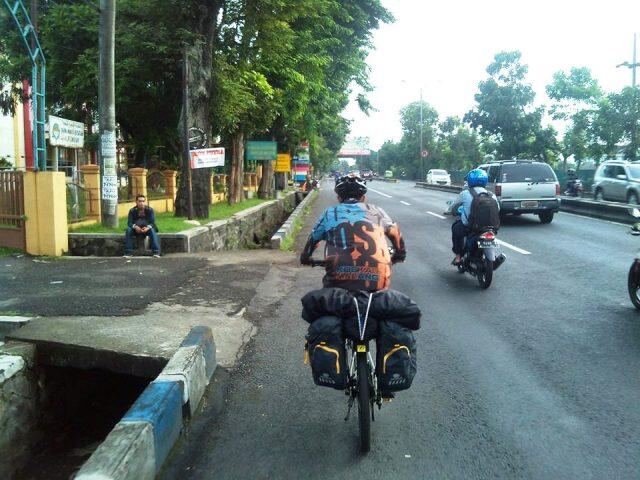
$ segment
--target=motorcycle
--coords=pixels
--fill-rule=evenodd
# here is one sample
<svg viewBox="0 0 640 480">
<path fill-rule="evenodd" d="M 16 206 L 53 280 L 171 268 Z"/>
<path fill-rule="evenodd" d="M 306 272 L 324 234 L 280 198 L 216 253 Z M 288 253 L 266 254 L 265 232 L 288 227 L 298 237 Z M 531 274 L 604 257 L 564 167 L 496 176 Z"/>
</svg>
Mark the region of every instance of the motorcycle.
<svg viewBox="0 0 640 480">
<path fill-rule="evenodd" d="M 568 180 L 566 186 L 564 194 L 568 196 L 579 197 L 582 195 L 584 188 L 581 179 L 577 178 L 576 179 Z"/>
<path fill-rule="evenodd" d="M 628 273 L 628 293 L 631 300 L 636 309 L 640 310 L 640 252 L 636 254 L 636 255 Z M 635 223 L 630 229 L 629 233 L 635 236 L 640 236 L 640 223 Z M 640 210 L 636 208 L 630 209 L 629 213 L 636 218 L 640 218 Z"/>
<path fill-rule="evenodd" d="M 456 266 L 460 274 L 467 272 L 476 277 L 480 285 L 483 289 L 487 289 L 491 285 L 493 277 L 493 272 L 499 268 L 506 259 L 505 255 L 499 252 L 499 246 L 497 242 L 497 230 L 491 227 L 487 227 L 479 232 L 470 234 L 465 241 L 465 249 L 463 254 L 461 263 Z M 455 219 L 460 212 L 451 212 Z M 449 204 L 449 211 L 451 211 L 452 204 Z"/>
<path fill-rule="evenodd" d="M 469 235 L 466 240 L 465 245 L 465 250 L 460 265 L 457 265 L 458 272 L 462 274 L 467 272 L 476 277 L 480 286 L 485 290 L 491 285 L 493 277 L 493 272 L 506 260 L 506 256 L 498 251 L 499 247 L 496 241 L 497 233 L 494 228 L 486 228 L 480 232 Z"/>
</svg>

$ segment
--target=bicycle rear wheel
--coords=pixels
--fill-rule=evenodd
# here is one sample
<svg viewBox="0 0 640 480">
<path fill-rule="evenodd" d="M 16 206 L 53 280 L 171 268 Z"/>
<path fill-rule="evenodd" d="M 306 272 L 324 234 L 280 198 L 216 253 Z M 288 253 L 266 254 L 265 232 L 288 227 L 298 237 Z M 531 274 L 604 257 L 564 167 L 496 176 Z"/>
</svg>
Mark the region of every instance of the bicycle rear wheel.
<svg viewBox="0 0 640 480">
<path fill-rule="evenodd" d="M 363 352 L 357 354 L 357 377 L 358 399 L 358 411 L 360 438 L 360 449 L 362 453 L 366 453 L 370 451 L 370 434 L 371 410 L 369 376 L 369 367 L 367 361 L 367 353 Z"/>
</svg>

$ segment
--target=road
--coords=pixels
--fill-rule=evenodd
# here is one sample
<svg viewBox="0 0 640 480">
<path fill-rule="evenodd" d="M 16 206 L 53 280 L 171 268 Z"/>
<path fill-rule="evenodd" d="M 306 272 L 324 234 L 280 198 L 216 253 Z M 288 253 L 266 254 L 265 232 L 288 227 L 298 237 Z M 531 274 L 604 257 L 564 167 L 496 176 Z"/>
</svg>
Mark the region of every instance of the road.
<svg viewBox="0 0 640 480">
<path fill-rule="evenodd" d="M 418 372 L 412 388 L 381 409 L 372 428 L 372 451 L 364 458 L 357 451 L 357 422 L 354 416 L 345 424 L 346 400 L 342 393 L 315 387 L 301 356 L 306 325 L 300 318 L 300 296 L 319 285 L 322 271 L 300 267 L 292 284 L 272 311 L 252 313 L 258 332 L 230 379 L 222 410 L 207 407 L 193 423 L 188 436 L 177 448 L 162 478 L 198 479 L 327 478 L 352 479 L 425 478 L 625 479 L 640 478 L 640 317 L 626 295 L 626 275 L 639 241 L 627 234 L 627 226 L 560 213 L 549 226 L 540 224 L 536 216 L 507 219 L 499 232 L 508 261 L 495 273 L 493 285 L 485 292 L 470 275 L 459 275 L 451 265 L 450 219 L 440 216 L 452 194 L 415 188 L 409 183 L 391 184 L 373 181 L 367 200 L 383 207 L 400 225 L 408 248 L 407 262 L 394 268 L 393 287 L 410 295 L 423 309 L 423 326 L 418 332 Z M 327 182 L 312 212 L 315 216 L 334 199 Z"/>
</svg>

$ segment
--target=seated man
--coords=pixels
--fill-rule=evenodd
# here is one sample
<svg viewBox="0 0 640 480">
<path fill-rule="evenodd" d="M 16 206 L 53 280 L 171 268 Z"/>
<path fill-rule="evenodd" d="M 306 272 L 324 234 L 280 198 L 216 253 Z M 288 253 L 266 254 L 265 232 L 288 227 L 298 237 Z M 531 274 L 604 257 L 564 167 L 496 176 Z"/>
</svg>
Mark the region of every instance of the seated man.
<svg viewBox="0 0 640 480">
<path fill-rule="evenodd" d="M 145 205 L 146 198 L 143 194 L 136 197 L 136 206 L 131 209 L 128 214 L 128 226 L 125 233 L 125 257 L 130 257 L 134 249 L 134 241 L 137 235 L 144 237 L 149 236 L 151 239 L 151 246 L 154 258 L 160 258 L 160 245 L 158 235 L 156 231 L 154 210 L 150 207 Z"/>
</svg>

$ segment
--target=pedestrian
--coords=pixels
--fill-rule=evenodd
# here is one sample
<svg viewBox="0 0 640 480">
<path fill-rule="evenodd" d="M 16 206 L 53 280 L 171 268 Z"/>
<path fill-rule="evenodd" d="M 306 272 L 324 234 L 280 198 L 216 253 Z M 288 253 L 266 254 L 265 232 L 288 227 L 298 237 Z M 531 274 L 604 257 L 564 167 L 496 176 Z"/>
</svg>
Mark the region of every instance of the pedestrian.
<svg viewBox="0 0 640 480">
<path fill-rule="evenodd" d="M 150 237 L 153 256 L 159 259 L 160 255 L 160 244 L 157 232 L 157 227 L 155 223 L 155 214 L 153 209 L 146 204 L 146 198 L 143 194 L 136 197 L 136 205 L 129 210 L 127 228 L 125 234 L 125 257 L 129 258 L 132 254 L 134 249 L 134 240 L 138 237 Z"/>
</svg>

